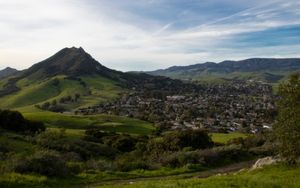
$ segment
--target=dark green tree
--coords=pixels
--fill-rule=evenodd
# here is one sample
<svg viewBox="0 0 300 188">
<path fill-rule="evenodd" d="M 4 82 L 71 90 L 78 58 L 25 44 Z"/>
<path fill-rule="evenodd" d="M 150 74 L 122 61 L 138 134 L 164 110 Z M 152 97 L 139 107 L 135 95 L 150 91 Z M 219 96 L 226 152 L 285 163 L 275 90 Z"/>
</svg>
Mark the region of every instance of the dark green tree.
<svg viewBox="0 0 300 188">
<path fill-rule="evenodd" d="M 274 126 L 274 133 L 275 137 L 278 142 L 279 146 L 279 151 L 281 155 L 286 161 L 289 164 L 295 164 L 296 159 L 300 156 L 300 74 L 292 74 L 286 82 L 282 83 L 279 87 L 279 94 L 281 98 L 278 103 L 278 115 L 277 120 Z"/>
</svg>

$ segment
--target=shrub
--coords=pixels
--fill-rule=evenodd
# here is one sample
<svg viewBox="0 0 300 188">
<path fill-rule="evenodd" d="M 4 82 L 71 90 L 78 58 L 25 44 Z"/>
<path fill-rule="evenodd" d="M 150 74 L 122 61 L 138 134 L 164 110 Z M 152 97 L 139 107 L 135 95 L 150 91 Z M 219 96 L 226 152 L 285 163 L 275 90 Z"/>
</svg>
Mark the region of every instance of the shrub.
<svg viewBox="0 0 300 188">
<path fill-rule="evenodd" d="M 135 149 L 136 139 L 133 138 L 129 136 L 120 136 L 112 143 L 112 147 L 122 152 L 129 152 L 134 150 Z"/>
<path fill-rule="evenodd" d="M 182 130 L 180 131 L 174 131 L 166 133 L 163 135 L 162 139 L 157 139 L 155 138 L 150 140 L 147 147 L 149 151 L 150 152 L 155 153 L 159 153 L 163 151 L 178 151 L 183 149 L 188 150 L 202 149 L 209 148 L 213 146 L 213 143 L 210 137 L 205 130 Z"/>
<path fill-rule="evenodd" d="M 75 162 L 69 162 L 66 164 L 68 169 L 70 173 L 74 175 L 77 174 L 78 174 L 83 171 L 84 167 L 83 163 Z"/>
<path fill-rule="evenodd" d="M 33 134 L 39 132 L 41 132 L 45 130 L 45 127 L 43 123 L 34 121 L 26 120 L 20 112 L 7 110 L 0 110 L 0 128 L 16 132 L 28 133 Z"/>
<path fill-rule="evenodd" d="M 104 171 L 112 171 L 116 170 L 116 167 L 114 163 L 104 160 L 98 160 L 92 159 L 86 162 L 86 168 L 87 170 Z"/>
<path fill-rule="evenodd" d="M 94 142 L 89 142 L 82 140 L 76 140 L 67 138 L 64 132 L 64 131 L 59 132 L 57 131 L 49 131 L 41 134 L 37 136 L 36 140 L 37 144 L 45 148 L 63 152 L 74 152 L 80 155 L 81 158 L 86 160 L 92 157 L 95 157 L 104 156 L 113 158 L 117 152 L 112 148 L 103 144 L 93 143 Z"/>
<path fill-rule="evenodd" d="M 180 167 L 184 166 L 188 164 L 196 164 L 202 166 L 214 166 L 223 165 L 228 163 L 235 162 L 242 160 L 250 156 L 249 152 L 246 150 L 240 145 L 232 145 L 230 146 L 216 147 L 214 148 L 201 150 L 189 151 L 188 152 L 182 151 L 175 152 L 171 153 L 167 153 L 161 154 L 159 159 L 156 161 L 158 161 L 164 166 L 175 168 L 176 167 Z"/>
<path fill-rule="evenodd" d="M 150 169 L 150 168 L 149 164 L 145 161 L 141 160 L 134 160 L 136 161 L 129 160 L 131 161 L 124 160 L 121 160 L 117 161 L 117 167 L 120 171 L 127 172 L 132 170 L 141 169 L 145 169 L 143 170 L 149 169 Z"/>
<path fill-rule="evenodd" d="M 64 160 L 57 153 L 48 151 L 42 151 L 37 153 L 30 157 L 20 160 L 15 167 L 15 171 L 21 173 L 35 173 L 43 175 L 50 177 L 64 177 L 68 175 L 69 175 L 69 171 Z"/>
<path fill-rule="evenodd" d="M 92 127 L 93 128 L 90 128 L 85 131 L 85 135 L 84 139 L 90 141 L 94 142 L 103 143 L 112 147 L 122 152 L 129 152 L 134 150 L 135 148 L 135 146 L 140 139 L 140 141 L 144 141 L 148 138 L 138 137 L 140 138 L 135 138 L 129 135 L 124 134 L 120 134 L 122 135 L 112 132 L 108 132 L 97 129 Z"/>
<path fill-rule="evenodd" d="M 228 145 L 230 146 L 226 146 L 213 148 L 213 150 L 217 152 L 218 153 L 218 157 L 219 159 L 217 160 L 219 164 L 224 164 L 232 162 L 236 162 L 244 159 L 250 157 L 250 153 L 241 145 Z"/>
<path fill-rule="evenodd" d="M 142 157 L 137 156 L 136 153 L 137 152 L 132 151 L 134 152 L 127 153 L 118 157 L 115 161 L 117 168 L 121 171 L 129 171 L 139 169 L 151 169 L 150 164 L 147 160 Z"/>
<path fill-rule="evenodd" d="M 160 160 L 163 166 L 171 167 L 173 168 L 180 167 L 184 166 L 188 164 L 194 164 L 205 165 L 204 160 L 201 154 L 202 154 L 201 150 L 196 150 L 198 151 L 182 152 L 182 151 L 169 154 L 165 153 L 165 154 L 161 156 L 161 160 Z"/>
</svg>

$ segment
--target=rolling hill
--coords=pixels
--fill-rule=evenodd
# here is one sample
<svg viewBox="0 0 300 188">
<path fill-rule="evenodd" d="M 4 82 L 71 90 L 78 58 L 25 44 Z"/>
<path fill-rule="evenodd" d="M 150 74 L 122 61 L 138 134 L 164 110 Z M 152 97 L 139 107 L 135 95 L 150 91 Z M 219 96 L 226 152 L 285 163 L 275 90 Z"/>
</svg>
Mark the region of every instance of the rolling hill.
<svg viewBox="0 0 300 188">
<path fill-rule="evenodd" d="M 103 66 L 81 48 L 71 47 L 73 48 L 64 48 L 49 58 L 41 62 L 34 65 L 30 68 L 17 73 L 0 81 L 0 108 L 17 108 L 34 110 L 34 106 L 49 102 L 56 103 L 61 100 L 66 99 L 61 105 L 65 110 L 75 109 L 83 106 L 87 106 L 99 103 L 99 102 L 114 99 L 124 89 L 123 85 L 126 84 L 124 76 L 125 74 L 121 72 L 109 69 Z M 75 102 L 74 98 L 76 94 L 77 98 Z"/>
<path fill-rule="evenodd" d="M 73 114 L 78 108 L 83 108 L 95 105 L 115 99 L 123 92 L 129 91 L 135 84 L 140 84 L 147 80 L 151 82 L 159 77 L 141 74 L 130 74 L 110 69 L 102 65 L 81 48 L 72 47 L 63 49 L 47 59 L 38 63 L 23 71 L 15 72 L 9 76 L 0 79 L 0 109 L 11 109 L 20 111 L 27 118 L 31 120 L 40 121 L 44 122 L 47 127 L 51 129 L 57 129 L 64 128 L 72 135 L 82 135 L 88 126 L 96 126 L 103 130 L 133 134 L 148 134 L 154 130 L 153 124 L 146 122 L 130 118 L 107 115 L 82 116 Z M 55 113 L 57 112 L 66 112 L 64 113 Z"/>
<path fill-rule="evenodd" d="M 283 79 L 286 75 L 296 71 L 300 71 L 300 59 L 295 58 L 287 59 L 278 59 L 256 58 L 237 61 L 225 61 L 218 63 L 209 62 L 201 64 L 197 64 L 188 66 L 174 66 L 166 69 L 162 69 L 154 71 L 148 72 L 149 74 L 156 75 L 166 76 L 172 78 L 187 80 L 196 80 L 212 82 L 217 81 L 225 81 L 229 79 L 243 79 L 241 80 L 249 79 L 262 81 L 271 83 L 275 83 Z"/>
<path fill-rule="evenodd" d="M 97 61 L 82 48 L 77 48 L 73 47 L 63 49 L 47 59 L 36 64 L 25 70 L 16 73 L 6 78 L 0 79 L 0 108 L 21 110 L 23 112 L 29 112 L 41 110 L 46 110 L 58 112 L 74 111 L 79 108 L 83 108 L 93 106 L 105 101 L 114 100 L 122 93 L 133 89 L 164 90 L 173 90 L 174 86 L 179 87 L 183 84 L 181 81 L 159 76 L 154 76 L 142 73 L 125 73 L 110 69 L 102 65 Z"/>
</svg>

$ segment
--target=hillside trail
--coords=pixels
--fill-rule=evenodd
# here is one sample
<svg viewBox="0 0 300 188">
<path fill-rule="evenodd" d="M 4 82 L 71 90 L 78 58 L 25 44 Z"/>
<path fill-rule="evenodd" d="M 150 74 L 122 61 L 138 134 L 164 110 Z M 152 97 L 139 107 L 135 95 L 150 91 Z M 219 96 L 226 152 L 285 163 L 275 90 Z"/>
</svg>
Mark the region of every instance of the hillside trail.
<svg viewBox="0 0 300 188">
<path fill-rule="evenodd" d="M 99 182 L 94 184 L 84 186 L 87 188 L 92 188 L 99 187 L 102 185 L 108 185 L 129 184 L 133 184 L 137 182 L 143 181 L 160 180 L 184 179 L 191 178 L 205 178 L 216 175 L 226 175 L 229 173 L 237 172 L 243 169 L 249 169 L 258 160 L 249 160 L 251 161 L 246 161 L 232 164 L 225 166 L 209 170 L 194 172 L 185 173 L 174 175 L 157 176 L 147 177 L 140 177 L 128 179 L 116 180 L 111 180 Z"/>
</svg>

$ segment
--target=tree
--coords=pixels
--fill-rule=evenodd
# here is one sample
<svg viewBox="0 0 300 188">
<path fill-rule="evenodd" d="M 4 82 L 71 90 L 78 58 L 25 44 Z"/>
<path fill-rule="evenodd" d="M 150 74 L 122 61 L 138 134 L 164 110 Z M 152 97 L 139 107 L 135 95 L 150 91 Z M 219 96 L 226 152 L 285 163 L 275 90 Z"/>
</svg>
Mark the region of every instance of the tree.
<svg viewBox="0 0 300 188">
<path fill-rule="evenodd" d="M 295 164 L 296 159 L 300 156 L 300 96 L 300 74 L 292 74 L 286 82 L 282 83 L 279 87 L 279 94 L 281 98 L 278 103 L 278 115 L 277 120 L 274 126 L 274 133 L 275 137 L 278 142 L 279 146 L 279 151 L 281 155 L 286 161 L 289 164 Z"/>
<path fill-rule="evenodd" d="M 41 132 L 45 130 L 45 127 L 43 123 L 42 122 L 38 122 L 25 119 L 21 113 L 16 111 L 4 110 L 0 110 L 0 128 L 16 132 L 28 133 L 32 133 L 33 134 Z"/>
<path fill-rule="evenodd" d="M 197 129 L 199 130 L 189 130 L 173 131 L 165 134 L 163 138 L 164 146 L 165 144 L 165 149 L 172 151 L 175 151 L 180 150 L 186 147 L 190 147 L 194 149 L 204 149 L 213 146 L 213 142 L 212 142 L 210 137 L 205 130 Z"/>
<path fill-rule="evenodd" d="M 58 104 L 57 103 L 56 99 L 54 99 L 51 104 L 52 105 L 54 106 Z"/>
</svg>

